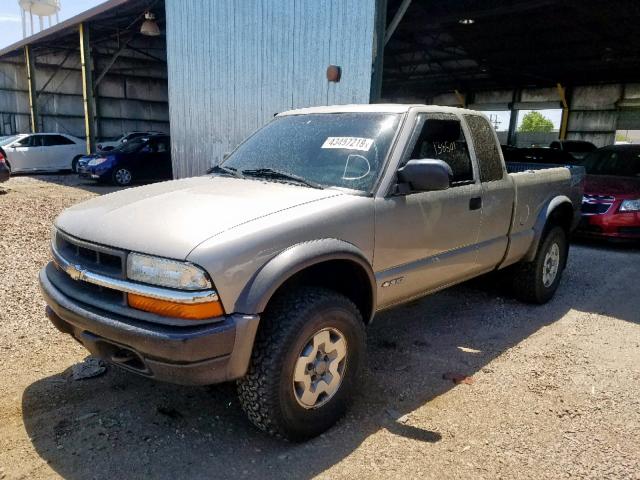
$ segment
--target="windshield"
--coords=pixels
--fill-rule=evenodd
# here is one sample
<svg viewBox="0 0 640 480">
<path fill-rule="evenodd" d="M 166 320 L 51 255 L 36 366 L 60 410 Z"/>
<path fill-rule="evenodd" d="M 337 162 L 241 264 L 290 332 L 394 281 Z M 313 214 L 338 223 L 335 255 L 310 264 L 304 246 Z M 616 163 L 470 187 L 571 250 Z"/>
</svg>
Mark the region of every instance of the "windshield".
<svg viewBox="0 0 640 480">
<path fill-rule="evenodd" d="M 278 117 L 257 132 L 235 150 L 223 163 L 224 167 L 239 171 L 267 169 L 289 174 L 317 185 L 340 187 L 369 192 L 380 174 L 399 120 L 399 115 L 379 113 L 340 113 L 336 114 L 319 114 L 297 115 Z"/>
<path fill-rule="evenodd" d="M 129 153 L 133 153 L 137 151 L 147 144 L 149 138 L 145 137 L 140 137 L 129 141 L 125 143 L 120 144 L 111 150 L 111 152 Z"/>
<path fill-rule="evenodd" d="M 640 176 L 640 148 L 620 148 L 618 149 L 601 149 L 591 153 L 582 161 L 582 165 L 585 167 L 587 174 L 596 175 L 608 175 L 619 176 L 636 177 Z"/>
<path fill-rule="evenodd" d="M 15 136 L 3 137 L 0 140 L 0 146 L 2 146 L 7 145 L 20 138 L 20 135 L 13 135 Z"/>
</svg>

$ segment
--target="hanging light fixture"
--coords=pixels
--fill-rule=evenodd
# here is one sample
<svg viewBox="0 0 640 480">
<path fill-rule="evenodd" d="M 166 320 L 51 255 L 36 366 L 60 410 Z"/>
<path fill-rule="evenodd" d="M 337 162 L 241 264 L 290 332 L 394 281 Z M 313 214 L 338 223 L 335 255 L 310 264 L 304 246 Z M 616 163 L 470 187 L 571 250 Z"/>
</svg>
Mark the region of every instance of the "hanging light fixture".
<svg viewBox="0 0 640 480">
<path fill-rule="evenodd" d="M 145 20 L 142 24 L 140 29 L 140 33 L 147 36 L 160 36 L 160 30 L 158 25 L 155 19 L 156 19 L 155 14 L 147 10 L 144 15 Z"/>
</svg>

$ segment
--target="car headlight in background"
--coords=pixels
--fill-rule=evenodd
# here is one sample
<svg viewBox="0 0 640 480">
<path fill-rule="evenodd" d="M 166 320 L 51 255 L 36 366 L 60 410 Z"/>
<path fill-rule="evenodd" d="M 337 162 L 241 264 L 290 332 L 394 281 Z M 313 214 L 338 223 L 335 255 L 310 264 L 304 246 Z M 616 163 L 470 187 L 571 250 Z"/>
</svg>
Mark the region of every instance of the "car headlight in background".
<svg viewBox="0 0 640 480">
<path fill-rule="evenodd" d="M 101 164 L 108 160 L 106 159 L 108 158 L 100 157 L 99 158 L 91 159 L 88 163 L 87 165 L 90 166 L 96 166 Z"/>
<path fill-rule="evenodd" d="M 160 286 L 184 290 L 202 290 L 213 287 L 206 273 L 200 268 L 194 265 L 188 263 L 156 257 L 134 253 L 130 253 L 127 259 L 127 277 L 132 280 Z"/>
<path fill-rule="evenodd" d="M 633 212 L 640 211 L 640 199 L 636 199 L 632 200 L 623 200 L 620 206 L 619 211 L 622 212 Z"/>
</svg>

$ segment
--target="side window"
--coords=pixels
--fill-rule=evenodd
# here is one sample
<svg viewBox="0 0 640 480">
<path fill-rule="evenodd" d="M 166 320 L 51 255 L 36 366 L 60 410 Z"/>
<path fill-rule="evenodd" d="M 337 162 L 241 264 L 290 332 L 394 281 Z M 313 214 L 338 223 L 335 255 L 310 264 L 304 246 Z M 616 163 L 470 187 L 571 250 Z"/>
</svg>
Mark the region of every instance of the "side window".
<svg viewBox="0 0 640 480">
<path fill-rule="evenodd" d="M 500 180 L 504 177 L 504 173 L 497 142 L 494 135 L 493 128 L 486 119 L 478 115 L 464 115 L 470 129 L 479 167 L 481 181 L 486 182 Z"/>
<path fill-rule="evenodd" d="M 61 135 L 43 135 L 43 146 L 54 146 L 74 144 L 75 143 Z"/>
<path fill-rule="evenodd" d="M 30 146 L 31 138 L 32 140 L 33 136 L 28 136 L 23 138 L 14 144 L 17 146 L 23 147 L 27 147 Z"/>
<path fill-rule="evenodd" d="M 42 139 L 43 135 L 33 135 L 29 137 L 29 142 L 27 146 L 32 147 L 41 147 L 42 145 Z"/>
<path fill-rule="evenodd" d="M 457 186 L 474 182 L 473 169 L 466 140 L 462 128 L 459 128 L 459 134 L 458 138 L 452 141 L 447 138 L 437 139 L 427 132 L 434 130 L 430 128 L 430 121 L 434 121 L 445 120 L 460 123 L 455 116 L 444 114 L 419 114 L 416 130 L 416 140 L 410 156 L 406 161 L 413 159 L 435 159 L 445 161 L 451 168 L 453 173 L 452 186 Z"/>
<path fill-rule="evenodd" d="M 160 153 L 164 153 L 170 150 L 169 145 L 168 139 L 163 137 L 159 137 L 156 141 L 157 145 L 156 152 Z"/>
</svg>

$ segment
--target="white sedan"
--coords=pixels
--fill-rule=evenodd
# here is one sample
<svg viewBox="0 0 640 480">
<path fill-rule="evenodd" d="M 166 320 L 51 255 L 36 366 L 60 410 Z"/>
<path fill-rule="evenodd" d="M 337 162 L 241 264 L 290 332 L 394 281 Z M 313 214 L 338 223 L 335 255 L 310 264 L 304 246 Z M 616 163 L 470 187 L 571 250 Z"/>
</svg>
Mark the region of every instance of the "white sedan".
<svg viewBox="0 0 640 480">
<path fill-rule="evenodd" d="M 4 153 L 7 162 L 12 173 L 34 171 L 44 171 L 71 170 L 76 171 L 79 158 L 86 154 L 86 142 L 76 137 L 61 133 L 38 133 L 36 134 L 22 134 L 7 138 L 0 142 L 0 147 Z"/>
</svg>

